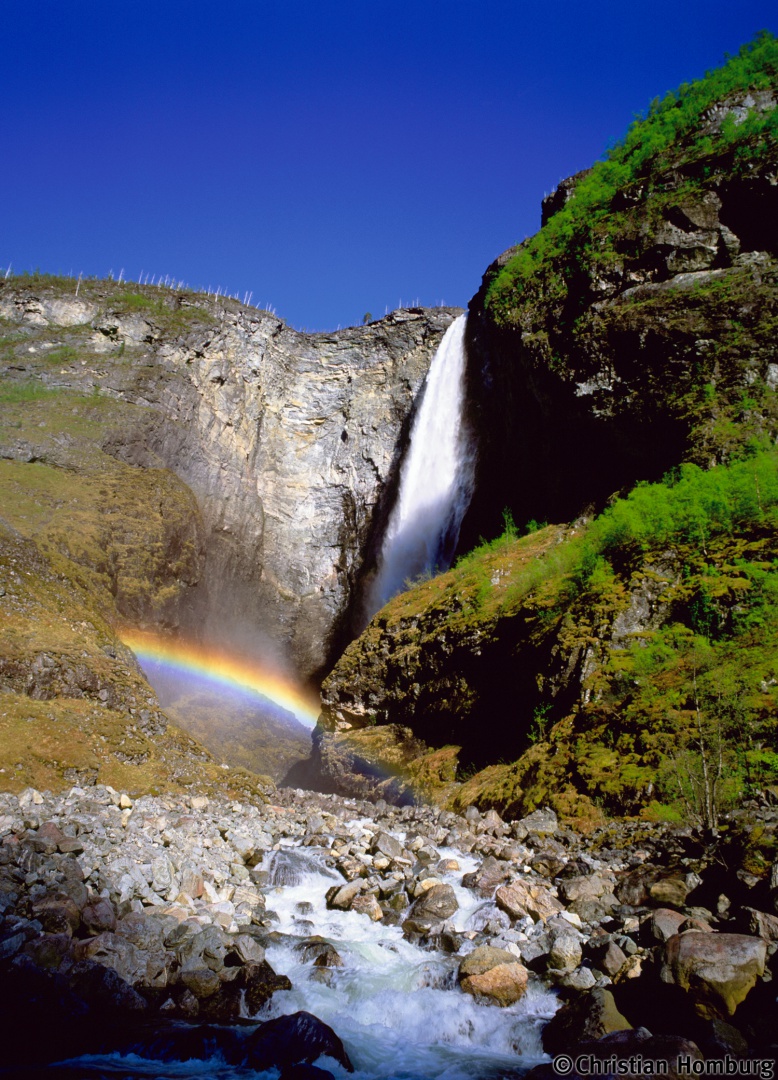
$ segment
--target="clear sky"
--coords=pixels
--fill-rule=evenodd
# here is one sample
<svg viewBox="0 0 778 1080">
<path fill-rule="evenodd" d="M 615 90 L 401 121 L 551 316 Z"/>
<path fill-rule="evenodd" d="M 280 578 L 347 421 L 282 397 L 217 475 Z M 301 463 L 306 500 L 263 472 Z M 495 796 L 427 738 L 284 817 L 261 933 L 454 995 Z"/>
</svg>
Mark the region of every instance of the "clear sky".
<svg viewBox="0 0 778 1080">
<path fill-rule="evenodd" d="M 105 276 L 171 275 L 193 287 L 220 287 L 274 310 L 298 328 L 329 329 L 408 303 L 465 305 L 493 257 L 539 227 L 540 200 L 560 179 L 592 163 L 652 99 L 716 66 L 763 27 L 778 33 L 776 0 L 554 0 L 413 0 L 3 0 L 0 12 L 2 150 L 0 262 L 3 268 Z"/>
</svg>

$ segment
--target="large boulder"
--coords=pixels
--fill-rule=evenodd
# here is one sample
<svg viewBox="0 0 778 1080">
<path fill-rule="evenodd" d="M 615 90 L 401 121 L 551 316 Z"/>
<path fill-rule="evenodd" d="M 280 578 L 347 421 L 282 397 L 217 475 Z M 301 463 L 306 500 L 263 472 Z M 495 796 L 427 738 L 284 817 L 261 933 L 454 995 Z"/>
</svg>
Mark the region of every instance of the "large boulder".
<svg viewBox="0 0 778 1080">
<path fill-rule="evenodd" d="M 670 937 L 664 945 L 660 978 L 667 983 L 673 983 L 692 994 L 696 1011 L 703 1017 L 726 1019 L 734 1014 L 738 1006 L 746 997 L 760 976 L 764 974 L 767 946 L 763 939 L 739 934 L 712 933 L 690 931 Z"/>
<path fill-rule="evenodd" d="M 509 884 L 501 886 L 496 890 L 495 899 L 497 906 L 515 921 L 528 915 L 536 922 L 542 922 L 564 910 L 563 906 L 553 895 L 548 888 L 538 884 L 517 879 Z"/>
<path fill-rule="evenodd" d="M 576 997 L 562 1006 L 543 1029 L 542 1040 L 545 1051 L 552 1055 L 563 1053 L 579 1042 L 596 1040 L 611 1032 L 631 1029 L 632 1025 L 618 1010 L 612 994 L 608 989 L 595 988 Z"/>
<path fill-rule="evenodd" d="M 353 1067 L 341 1040 L 329 1026 L 308 1012 L 300 1011 L 293 1014 L 282 1016 L 261 1025 L 248 1041 L 247 1065 L 258 1072 L 275 1067 L 285 1067 L 300 1063 L 313 1064 L 320 1056 L 327 1056 L 338 1062 L 346 1071 L 353 1072 Z"/>
<path fill-rule="evenodd" d="M 409 918 L 418 925 L 432 926 L 453 916 L 459 907 L 454 890 L 449 884 L 437 884 L 432 886 L 416 899 L 409 912 Z"/>
</svg>

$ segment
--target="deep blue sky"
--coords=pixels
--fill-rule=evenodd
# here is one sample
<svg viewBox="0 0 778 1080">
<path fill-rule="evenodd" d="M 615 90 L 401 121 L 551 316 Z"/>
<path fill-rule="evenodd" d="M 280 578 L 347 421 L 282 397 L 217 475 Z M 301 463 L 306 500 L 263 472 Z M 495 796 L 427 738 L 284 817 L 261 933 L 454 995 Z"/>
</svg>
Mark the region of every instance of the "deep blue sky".
<svg viewBox="0 0 778 1080">
<path fill-rule="evenodd" d="M 22 270 L 107 275 L 169 274 L 193 287 L 218 286 L 269 306 L 297 327 L 328 330 L 412 301 L 465 305 L 493 257 L 539 227 L 539 201 L 560 179 L 592 163 L 653 97 L 706 72 L 762 29 L 778 30 L 775 0 L 557 0 L 543 5 L 525 0 L 229 0 L 205 3 L 194 0 L 3 0 L 0 21 L 2 147 L 0 264 Z"/>
</svg>

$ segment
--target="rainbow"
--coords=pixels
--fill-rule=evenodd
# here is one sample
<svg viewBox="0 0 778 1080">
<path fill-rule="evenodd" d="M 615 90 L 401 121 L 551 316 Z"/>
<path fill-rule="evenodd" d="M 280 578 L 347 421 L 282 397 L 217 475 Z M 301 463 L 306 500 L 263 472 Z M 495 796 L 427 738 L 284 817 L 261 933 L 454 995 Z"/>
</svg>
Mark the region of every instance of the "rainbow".
<svg viewBox="0 0 778 1080">
<path fill-rule="evenodd" d="M 290 712 L 301 722 L 311 728 L 315 726 L 320 709 L 318 699 L 307 693 L 290 679 L 247 659 L 229 655 L 213 647 L 200 645 L 181 639 L 174 639 L 139 630 L 124 630 L 119 635 L 121 641 L 131 649 L 142 666 L 144 662 L 163 666 L 173 673 L 194 675 L 233 690 L 252 692 L 269 700 L 281 708 Z"/>
</svg>

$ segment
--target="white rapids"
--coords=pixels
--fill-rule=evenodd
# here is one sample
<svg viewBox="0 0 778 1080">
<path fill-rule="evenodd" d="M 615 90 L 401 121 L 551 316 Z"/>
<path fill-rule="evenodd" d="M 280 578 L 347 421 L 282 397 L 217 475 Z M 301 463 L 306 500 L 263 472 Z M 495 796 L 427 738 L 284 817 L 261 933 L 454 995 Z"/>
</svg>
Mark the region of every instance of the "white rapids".
<svg viewBox="0 0 778 1080">
<path fill-rule="evenodd" d="M 472 494 L 473 468 L 472 452 L 463 425 L 466 315 L 456 318 L 448 328 L 432 360 L 417 413 L 412 426 L 409 444 L 401 470 L 397 499 L 390 515 L 367 605 L 370 617 L 411 580 L 426 572 L 447 569 L 453 555 L 462 521 Z"/>
<path fill-rule="evenodd" d="M 494 1080 L 507 1076 L 517 1076 L 545 1059 L 540 1042 L 540 1025 L 556 1010 L 557 1000 L 549 991 L 531 986 L 522 1001 L 508 1008 L 482 1005 L 458 988 L 456 981 L 458 958 L 420 948 L 403 939 L 401 929 L 372 922 L 367 915 L 326 909 L 326 889 L 344 879 L 327 869 L 323 861 L 315 868 L 311 863 L 311 849 L 307 849 L 297 882 L 267 890 L 267 905 L 278 914 L 276 942 L 268 946 L 267 957 L 272 966 L 290 977 L 294 989 L 276 992 L 258 1020 L 306 1009 L 332 1027 L 342 1039 L 356 1071 L 350 1075 L 330 1059 L 319 1061 L 340 1080 L 351 1075 L 356 1080 Z M 485 903 L 459 885 L 463 871 L 474 868 L 459 852 L 441 850 L 441 857 L 456 857 L 462 869 L 444 878 L 454 886 L 461 907 L 452 921 L 459 931 L 475 927 Z M 317 969 L 294 948 L 315 933 L 334 946 L 344 962 L 341 968 Z"/>
</svg>

